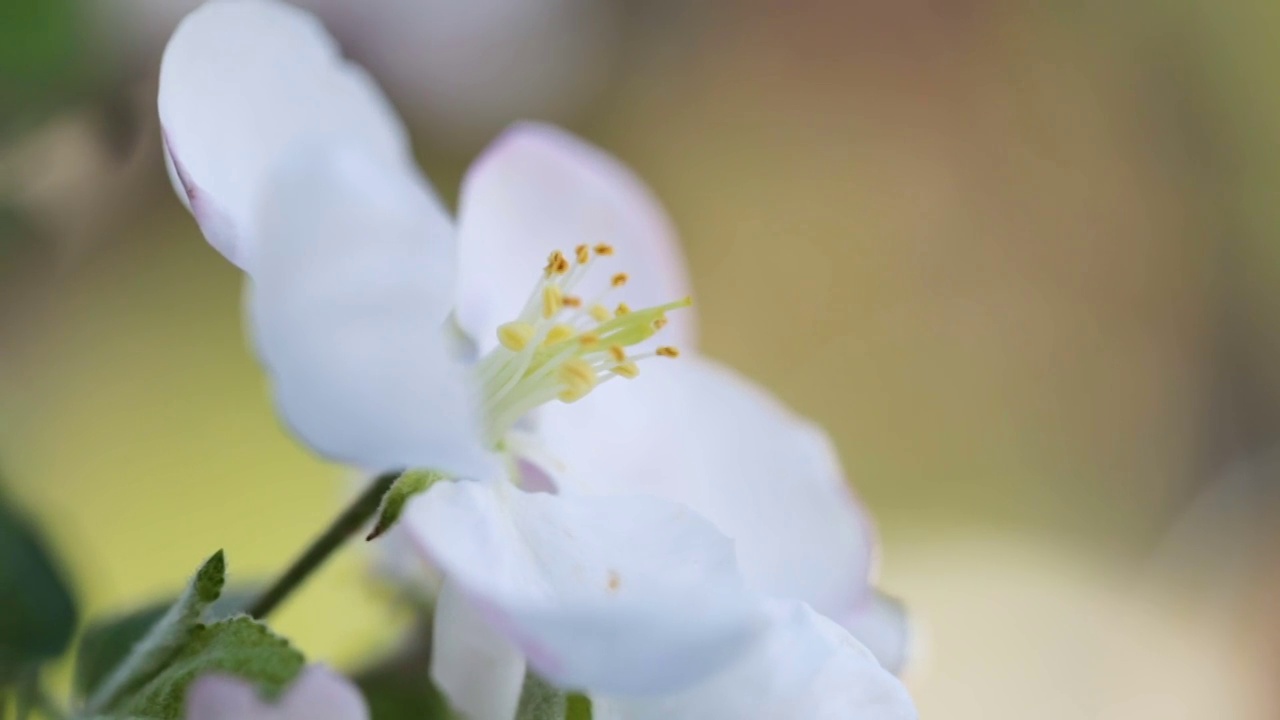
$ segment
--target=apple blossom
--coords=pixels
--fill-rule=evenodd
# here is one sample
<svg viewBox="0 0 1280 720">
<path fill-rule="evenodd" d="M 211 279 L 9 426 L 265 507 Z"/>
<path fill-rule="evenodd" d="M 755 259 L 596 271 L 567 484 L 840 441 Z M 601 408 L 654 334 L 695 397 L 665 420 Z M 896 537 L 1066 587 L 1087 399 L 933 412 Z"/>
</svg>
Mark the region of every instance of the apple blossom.
<svg viewBox="0 0 1280 720">
<path fill-rule="evenodd" d="M 322 666 L 315 665 L 304 669 L 277 701 L 272 702 L 262 698 L 252 683 L 230 676 L 214 674 L 201 677 L 192 684 L 186 696 L 186 720 L 368 720 L 369 712 L 358 689 L 347 679 Z"/>
<path fill-rule="evenodd" d="M 824 433 L 727 369 L 695 354 L 688 282 L 671 225 L 645 186 L 614 159 L 559 130 L 534 123 L 513 126 L 476 161 L 463 183 L 456 226 L 413 164 L 404 130 L 369 77 L 344 59 L 314 18 L 273 0 L 221 0 L 194 12 L 180 25 L 165 53 L 158 104 L 171 177 L 210 242 L 248 274 L 247 306 L 253 344 L 270 379 L 280 416 L 304 442 L 327 457 L 364 468 L 430 467 L 469 481 L 440 483 L 408 506 L 404 525 L 413 542 L 446 578 L 436 615 L 438 647 L 431 674 L 460 709 L 475 718 L 510 718 L 526 663 L 560 686 L 589 691 L 627 717 L 695 716 L 693 708 L 732 707 L 732 693 L 754 688 L 773 717 L 803 717 L 801 700 L 815 687 L 838 709 L 894 719 L 914 713 L 900 688 L 831 618 L 874 639 L 884 661 L 901 658 L 904 634 L 897 613 L 883 612 L 870 583 L 871 531 Z M 686 350 L 680 361 L 643 374 L 638 361 L 681 355 L 674 345 L 654 345 L 659 330 Z M 793 684 L 756 682 L 787 668 L 796 669 Z M 529 492 L 533 477 L 548 479 L 550 492 Z M 849 685 L 852 696 L 826 691 L 829 682 Z M 701 717 L 738 717 L 724 708 Z"/>
</svg>

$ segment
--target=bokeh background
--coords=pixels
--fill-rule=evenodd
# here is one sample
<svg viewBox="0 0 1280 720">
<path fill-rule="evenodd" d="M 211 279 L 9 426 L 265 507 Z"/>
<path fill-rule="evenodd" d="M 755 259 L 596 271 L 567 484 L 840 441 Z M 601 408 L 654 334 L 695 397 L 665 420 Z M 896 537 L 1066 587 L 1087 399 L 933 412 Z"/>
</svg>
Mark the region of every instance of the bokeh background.
<svg viewBox="0 0 1280 720">
<path fill-rule="evenodd" d="M 1048 2 L 1021 0 L 475 0 L 303 0 L 383 83 L 412 125 L 423 165 L 448 198 L 468 161 L 508 121 L 527 116 L 562 122 L 623 158 L 657 190 L 680 228 L 695 277 L 707 351 L 732 363 L 829 428 L 883 535 L 881 585 L 905 599 L 918 618 L 918 657 L 908 678 L 924 718 L 1280 719 L 1280 184 L 1280 5 L 1271 0 L 1159 0 Z M 278 428 L 241 330 L 239 273 L 208 247 L 166 185 L 153 106 L 159 51 L 191 0 L 0 0 L 0 462 L 18 499 L 43 522 L 94 615 L 172 591 L 203 557 L 224 546 L 236 578 L 264 577 L 294 554 L 352 492 L 349 475 L 313 459 Z M 361 549 L 350 550 L 285 609 L 279 626 L 314 658 L 344 663 L 374 654 L 397 635 Z"/>
</svg>

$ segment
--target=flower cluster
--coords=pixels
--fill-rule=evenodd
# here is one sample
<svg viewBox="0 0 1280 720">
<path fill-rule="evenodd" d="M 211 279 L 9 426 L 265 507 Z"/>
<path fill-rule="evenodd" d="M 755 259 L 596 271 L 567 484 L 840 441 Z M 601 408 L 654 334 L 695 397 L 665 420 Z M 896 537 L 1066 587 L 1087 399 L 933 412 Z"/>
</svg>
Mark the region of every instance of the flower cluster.
<svg viewBox="0 0 1280 720">
<path fill-rule="evenodd" d="M 898 608 L 869 585 L 873 535 L 825 434 L 733 371 L 699 354 L 689 285 L 672 225 L 642 182 L 607 154 L 555 128 L 525 122 L 509 129 L 469 168 L 452 218 L 417 169 L 404 128 L 370 77 L 345 60 L 312 16 L 274 0 L 215 0 L 190 15 L 175 32 L 162 61 L 159 107 L 166 157 L 175 186 L 211 244 L 247 275 L 247 322 L 281 417 L 301 441 L 326 457 L 365 470 L 432 469 L 448 477 L 409 502 L 400 527 L 422 562 L 444 577 L 435 606 L 432 678 L 464 717 L 512 720 L 527 672 L 592 698 L 595 718 L 911 718 L 913 705 L 894 676 L 905 656 L 906 626 Z M 209 678 L 190 692 L 189 718 L 364 718 L 339 677 L 312 669 L 277 706 L 242 696 L 233 680 Z"/>
</svg>

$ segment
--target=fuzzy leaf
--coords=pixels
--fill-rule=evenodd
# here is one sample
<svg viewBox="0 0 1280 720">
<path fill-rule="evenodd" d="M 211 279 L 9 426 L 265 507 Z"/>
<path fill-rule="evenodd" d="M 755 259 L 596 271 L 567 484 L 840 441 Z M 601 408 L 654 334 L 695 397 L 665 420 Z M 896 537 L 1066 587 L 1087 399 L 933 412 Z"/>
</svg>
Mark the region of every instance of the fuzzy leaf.
<svg viewBox="0 0 1280 720">
<path fill-rule="evenodd" d="M 575 693 L 569 696 L 567 710 L 565 716 L 565 720 L 592 720 L 592 708 L 590 700 L 586 696 Z"/>
<path fill-rule="evenodd" d="M 78 695 L 83 698 L 92 695 L 112 670 L 123 661 L 127 654 L 178 600 L 174 598 L 155 603 L 92 623 L 82 634 L 77 655 L 74 686 Z M 203 620 L 212 621 L 226 618 L 241 613 L 260 592 L 255 587 L 240 587 L 225 592 L 205 610 Z"/>
<path fill-rule="evenodd" d="M 256 683 L 266 696 L 275 697 L 296 677 L 306 663 L 303 655 L 264 625 L 246 616 L 238 616 L 208 625 L 198 625 L 192 630 L 189 640 L 162 670 L 123 702 L 115 713 L 164 720 L 182 720 L 187 687 L 197 678 L 208 673 L 225 673 Z"/>
<path fill-rule="evenodd" d="M 516 716 L 518 720 L 561 720 L 565 718 L 568 702 L 568 694 L 551 685 L 533 673 L 528 673 L 525 678 Z"/>
<path fill-rule="evenodd" d="M 220 550 L 202 565 L 179 598 L 169 608 L 146 632 L 98 686 L 86 704 L 89 713 L 99 713 L 113 710 L 120 699 L 155 675 L 175 654 L 189 642 L 207 608 L 220 597 L 226 578 L 225 554 Z"/>
</svg>

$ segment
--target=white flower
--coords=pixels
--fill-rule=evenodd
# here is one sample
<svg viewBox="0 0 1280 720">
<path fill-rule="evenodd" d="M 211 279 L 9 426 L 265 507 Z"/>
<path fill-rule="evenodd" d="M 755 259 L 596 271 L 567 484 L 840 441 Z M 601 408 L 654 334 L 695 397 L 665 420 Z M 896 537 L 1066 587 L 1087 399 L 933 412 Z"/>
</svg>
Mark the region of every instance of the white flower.
<svg viewBox="0 0 1280 720">
<path fill-rule="evenodd" d="M 207 675 L 196 680 L 187 692 L 185 720 L 368 720 L 369 712 L 359 690 L 347 679 L 322 666 L 314 665 L 305 669 L 276 702 L 265 701 L 251 683 L 234 677 L 222 675 Z"/>
<path fill-rule="evenodd" d="M 644 185 L 611 157 L 554 128 L 526 123 L 510 129 L 473 165 L 463 183 L 456 228 L 412 163 L 404 131 L 368 76 L 339 57 L 331 40 L 309 15 L 270 0 L 227 0 L 207 5 L 184 20 L 165 53 L 158 106 L 174 183 L 212 244 L 249 273 L 248 308 L 254 342 L 284 420 L 310 446 L 328 457 L 364 468 L 429 467 L 478 482 L 441 483 L 410 505 L 405 521 L 413 540 L 447 578 L 437 610 L 437 650 L 433 676 L 469 717 L 510 718 L 527 662 L 561 686 L 588 690 L 629 717 L 665 717 L 729 702 L 726 689 L 757 690 L 762 717 L 792 717 L 805 691 L 834 677 L 865 694 L 832 703 L 874 717 L 909 717 L 913 711 L 897 685 L 842 631 L 810 610 L 867 633 L 890 666 L 901 658 L 904 633 L 899 614 L 884 612 L 869 584 L 871 531 L 822 432 L 722 366 L 692 354 L 644 373 L 636 362 L 679 352 L 649 344 L 659 330 L 689 351 L 695 342 L 686 275 L 671 225 Z M 793 683 L 763 682 L 781 668 L 792 668 Z M 885 709 L 859 702 L 878 693 L 895 700 Z M 559 495 L 527 491 L 547 482 Z"/>
</svg>

